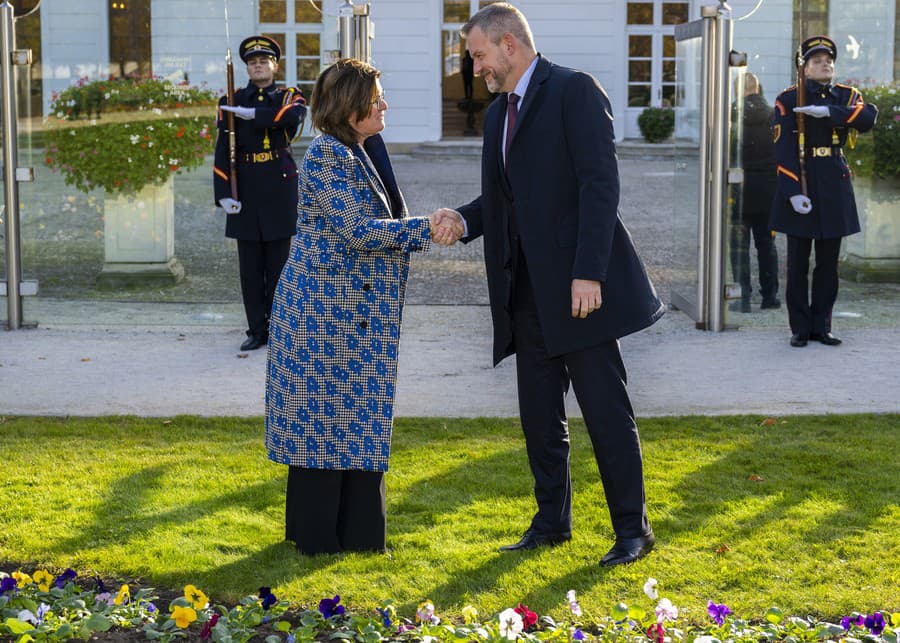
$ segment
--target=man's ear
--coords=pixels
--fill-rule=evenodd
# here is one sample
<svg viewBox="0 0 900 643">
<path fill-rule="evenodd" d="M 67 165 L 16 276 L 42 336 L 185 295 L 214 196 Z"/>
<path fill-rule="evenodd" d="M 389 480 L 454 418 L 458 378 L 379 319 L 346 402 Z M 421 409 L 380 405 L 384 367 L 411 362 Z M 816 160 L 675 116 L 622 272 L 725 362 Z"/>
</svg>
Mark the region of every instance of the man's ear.
<svg viewBox="0 0 900 643">
<path fill-rule="evenodd" d="M 517 47 L 517 43 L 514 36 L 508 32 L 503 34 L 501 38 L 501 45 L 503 49 L 506 54 L 512 56 L 515 52 Z"/>
</svg>

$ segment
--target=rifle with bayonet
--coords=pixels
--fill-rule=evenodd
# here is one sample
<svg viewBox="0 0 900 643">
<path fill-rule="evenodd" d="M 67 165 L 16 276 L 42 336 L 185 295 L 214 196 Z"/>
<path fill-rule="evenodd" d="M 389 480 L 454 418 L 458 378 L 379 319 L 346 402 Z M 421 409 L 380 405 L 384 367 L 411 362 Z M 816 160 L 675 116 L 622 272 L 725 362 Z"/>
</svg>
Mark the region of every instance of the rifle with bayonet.
<svg viewBox="0 0 900 643">
<path fill-rule="evenodd" d="M 235 126 L 235 116 L 232 111 L 226 110 L 226 124 L 228 132 L 229 158 L 229 169 L 231 193 L 231 198 L 236 201 L 239 201 L 237 179 L 237 146 Z M 227 48 L 226 56 L 227 93 L 226 100 L 228 106 L 235 107 L 234 73 L 232 59 L 231 50 Z"/>
<path fill-rule="evenodd" d="M 806 168 L 805 121 L 805 114 L 801 112 L 796 112 L 795 116 L 797 124 L 798 152 L 801 191 L 804 196 L 808 196 Z M 797 49 L 797 107 L 802 107 L 806 106 L 805 61 L 802 54 L 802 46 Z"/>
</svg>

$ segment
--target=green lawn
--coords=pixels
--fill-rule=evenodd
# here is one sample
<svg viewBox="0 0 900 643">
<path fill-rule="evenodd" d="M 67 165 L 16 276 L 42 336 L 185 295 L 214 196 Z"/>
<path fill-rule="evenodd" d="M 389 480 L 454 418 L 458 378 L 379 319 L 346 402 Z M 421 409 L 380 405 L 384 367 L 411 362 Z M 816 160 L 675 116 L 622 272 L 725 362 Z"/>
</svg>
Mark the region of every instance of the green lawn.
<svg viewBox="0 0 900 643">
<path fill-rule="evenodd" d="M 487 615 L 522 602 L 541 614 L 564 615 L 566 590 L 575 589 L 588 617 L 606 615 L 618 600 L 653 607 L 640 588 L 649 576 L 660 580 L 660 596 L 669 597 L 688 619 L 704 620 L 707 600 L 727 604 L 738 615 L 757 619 L 773 604 L 788 613 L 836 618 L 851 611 L 900 610 L 900 478 L 896 461 L 900 443 L 900 415 L 847 416 L 670 418 L 641 420 L 650 517 L 659 540 L 656 552 L 634 565 L 603 570 L 596 563 L 613 541 L 602 490 L 583 424 L 573 421 L 574 534 L 572 542 L 546 551 L 499 554 L 496 547 L 516 540 L 529 523 L 534 509 L 531 481 L 517 420 L 403 419 L 396 421 L 392 467 L 387 477 L 389 555 L 357 554 L 304 558 L 283 540 L 283 509 L 286 469 L 265 459 L 262 419 L 175 417 L 167 420 L 124 417 L 96 419 L 0 418 L 0 565 L 57 571 L 66 567 L 111 578 L 134 579 L 163 589 L 195 584 L 219 602 L 233 601 L 266 585 L 301 607 L 314 607 L 323 596 L 339 594 L 350 607 L 370 608 L 392 598 L 402 614 L 411 615 L 420 600 L 432 599 L 440 616 L 457 616 L 467 603 Z"/>
</svg>

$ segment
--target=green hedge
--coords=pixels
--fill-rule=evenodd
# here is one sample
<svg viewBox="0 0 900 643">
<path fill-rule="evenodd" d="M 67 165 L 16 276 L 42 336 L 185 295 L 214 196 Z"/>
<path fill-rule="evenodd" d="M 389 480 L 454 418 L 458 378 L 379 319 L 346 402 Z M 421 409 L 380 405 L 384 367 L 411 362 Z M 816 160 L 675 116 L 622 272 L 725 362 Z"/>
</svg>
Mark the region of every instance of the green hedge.
<svg viewBox="0 0 900 643">
<path fill-rule="evenodd" d="M 647 143 L 657 143 L 665 140 L 671 136 L 674 130 L 675 122 L 674 110 L 666 107 L 648 107 L 638 116 L 638 125 L 642 135 Z"/>
</svg>

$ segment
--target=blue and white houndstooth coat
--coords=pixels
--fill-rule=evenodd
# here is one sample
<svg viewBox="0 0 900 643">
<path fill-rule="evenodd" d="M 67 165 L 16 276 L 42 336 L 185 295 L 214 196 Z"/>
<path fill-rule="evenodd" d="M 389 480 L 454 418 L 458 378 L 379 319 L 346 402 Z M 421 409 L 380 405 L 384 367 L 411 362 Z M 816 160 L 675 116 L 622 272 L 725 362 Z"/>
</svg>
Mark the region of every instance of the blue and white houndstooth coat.
<svg viewBox="0 0 900 643">
<path fill-rule="evenodd" d="M 266 447 L 271 461 L 305 468 L 388 471 L 401 319 L 409 266 L 409 252 L 426 250 L 431 243 L 428 217 L 392 218 L 387 198 L 377 176 L 343 144 L 328 134 L 313 139 L 300 168 L 297 232 L 275 292 L 271 314 L 266 383 Z"/>
</svg>

